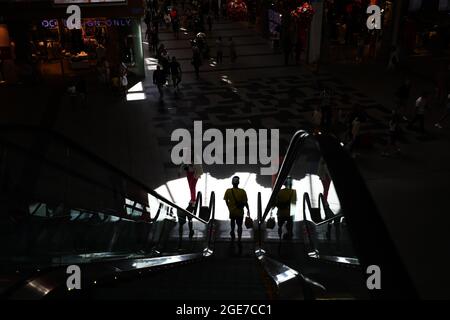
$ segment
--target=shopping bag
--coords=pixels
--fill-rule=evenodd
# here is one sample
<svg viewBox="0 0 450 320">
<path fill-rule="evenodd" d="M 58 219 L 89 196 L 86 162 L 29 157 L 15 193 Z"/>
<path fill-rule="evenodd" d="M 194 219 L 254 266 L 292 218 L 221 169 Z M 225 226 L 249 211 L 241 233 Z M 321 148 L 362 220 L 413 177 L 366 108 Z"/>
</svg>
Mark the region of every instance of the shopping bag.
<svg viewBox="0 0 450 320">
<path fill-rule="evenodd" d="M 251 217 L 247 216 L 245 219 L 245 225 L 247 229 L 249 229 L 253 228 L 253 221 Z"/>
<path fill-rule="evenodd" d="M 271 217 L 266 221 L 266 228 L 269 229 L 274 229 L 276 223 L 275 222 L 275 218 Z"/>
</svg>

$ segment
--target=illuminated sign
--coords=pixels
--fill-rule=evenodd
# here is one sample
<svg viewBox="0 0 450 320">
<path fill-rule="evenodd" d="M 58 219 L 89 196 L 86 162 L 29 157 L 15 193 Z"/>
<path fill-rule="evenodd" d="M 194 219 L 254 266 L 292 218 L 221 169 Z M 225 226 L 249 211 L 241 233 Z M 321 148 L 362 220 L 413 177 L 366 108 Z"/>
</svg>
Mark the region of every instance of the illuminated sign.
<svg viewBox="0 0 450 320">
<path fill-rule="evenodd" d="M 81 23 L 83 27 L 96 27 L 105 26 L 109 27 L 116 26 L 120 27 L 127 26 L 131 26 L 132 19 L 128 18 L 118 18 L 116 19 L 82 19 Z M 54 28 L 58 27 L 58 19 L 47 19 L 41 21 L 41 26 L 45 28 Z M 67 26 L 67 19 L 62 19 L 63 23 L 66 28 Z"/>
</svg>

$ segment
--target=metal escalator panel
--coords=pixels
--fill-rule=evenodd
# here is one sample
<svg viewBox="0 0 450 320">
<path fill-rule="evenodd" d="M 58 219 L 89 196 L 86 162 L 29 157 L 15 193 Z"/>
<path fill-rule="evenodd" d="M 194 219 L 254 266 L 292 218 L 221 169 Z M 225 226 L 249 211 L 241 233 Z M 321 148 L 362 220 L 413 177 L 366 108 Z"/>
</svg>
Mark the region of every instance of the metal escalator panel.
<svg viewBox="0 0 450 320">
<path fill-rule="evenodd" d="M 159 195 L 146 185 L 130 176 L 74 142 L 54 132 L 32 127 L 1 126 L 0 131 L 0 255 L 0 273 L 5 274 L 24 274 L 45 268 L 63 265 L 132 258 L 158 257 L 176 254 L 201 253 L 208 248 L 211 223 L 197 217 L 203 199 L 199 193 L 196 204 L 188 211 Z M 210 202 L 212 212 L 210 221 L 214 221 L 214 207 Z M 120 164 L 120 151 L 117 160 Z"/>
<path fill-rule="evenodd" d="M 293 136 L 279 172 L 270 198 L 265 204 L 265 209 L 260 219 L 263 239 L 262 247 L 270 248 L 271 240 L 277 239 L 286 252 L 292 257 L 298 256 L 296 267 L 318 280 L 333 282 L 333 286 L 343 288 L 339 283 L 343 283 L 346 290 L 358 292 L 358 297 L 370 296 L 376 298 L 397 298 L 401 296 L 415 296 L 415 291 L 401 259 L 371 196 L 352 159 L 336 138 L 322 134 L 310 135 L 302 130 Z M 368 276 L 368 270 L 373 270 L 373 266 L 382 271 L 384 290 L 368 290 L 366 283 Z M 348 273 L 324 267 L 330 265 L 341 267 L 348 267 L 357 271 Z M 271 229 L 267 227 L 269 218 L 276 218 L 278 224 Z M 297 253 L 299 247 L 303 252 L 303 257 Z M 308 270 L 311 262 L 315 262 L 314 266 Z M 284 226 L 279 229 L 280 221 Z M 403 287 L 397 286 L 401 282 Z"/>
<path fill-rule="evenodd" d="M 313 258 L 327 258 L 342 263 L 349 262 L 353 264 L 358 264 L 358 260 L 348 233 L 343 210 L 332 179 L 318 144 L 314 139 L 307 139 L 287 156 L 286 161 L 290 160 L 290 169 L 285 171 L 286 176 L 282 182 L 280 189 L 274 192 L 269 204 L 267 218 L 276 218 L 277 224 L 271 229 L 266 229 L 266 240 L 291 240 L 303 243 L 307 254 Z M 280 222 L 284 225 L 279 229 Z"/>
</svg>

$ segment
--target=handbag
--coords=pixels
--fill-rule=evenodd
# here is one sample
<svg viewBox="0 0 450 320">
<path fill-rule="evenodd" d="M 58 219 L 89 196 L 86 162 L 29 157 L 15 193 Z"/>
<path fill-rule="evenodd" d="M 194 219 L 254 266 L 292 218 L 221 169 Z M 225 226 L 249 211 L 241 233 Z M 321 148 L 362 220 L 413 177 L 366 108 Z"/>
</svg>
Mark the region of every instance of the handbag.
<svg viewBox="0 0 450 320">
<path fill-rule="evenodd" d="M 248 215 L 245 219 L 245 225 L 247 229 L 252 229 L 253 227 L 253 219 L 249 216 Z"/>
</svg>

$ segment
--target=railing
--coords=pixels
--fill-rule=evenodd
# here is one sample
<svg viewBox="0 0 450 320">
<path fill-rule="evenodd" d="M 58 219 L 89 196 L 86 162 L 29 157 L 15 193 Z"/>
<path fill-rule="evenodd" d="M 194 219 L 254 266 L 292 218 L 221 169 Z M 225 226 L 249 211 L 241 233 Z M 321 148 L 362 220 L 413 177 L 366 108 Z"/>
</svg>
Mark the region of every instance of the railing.
<svg viewBox="0 0 450 320">
<path fill-rule="evenodd" d="M 361 281 L 363 285 L 367 276 L 365 272 L 366 268 L 372 265 L 379 266 L 383 273 L 386 285 L 382 290 L 367 293 L 373 298 L 403 298 L 407 297 L 416 298 L 416 291 L 386 227 L 366 186 L 351 158 L 334 137 L 323 135 L 310 135 L 304 131 L 297 131 L 292 138 L 281 166 L 270 198 L 262 215 L 258 219 L 258 230 L 261 230 L 270 210 L 275 206 L 278 194 L 288 176 L 292 176 L 297 183 L 303 179 L 308 179 L 312 190 L 307 192 L 301 200 L 304 214 L 299 213 L 294 223 L 298 228 L 293 230 L 306 230 L 306 237 L 304 232 L 300 232 L 304 241 L 312 244 L 311 248 L 306 248 L 310 255 L 318 260 L 325 257 L 338 264 L 360 264 Z M 306 215 L 306 210 L 318 210 L 318 216 L 322 207 L 326 209 L 328 202 L 321 193 L 318 197 L 318 208 L 312 208 L 310 192 L 321 187 L 315 185 L 319 177 L 325 189 L 325 183 L 318 170 L 325 164 L 329 179 L 328 189 L 332 183 L 336 198 L 333 204 L 335 208 L 334 212 L 325 210 L 325 219 L 310 221 Z M 319 242 L 318 235 L 313 229 L 319 229 L 323 226 L 331 227 L 331 221 L 339 232 L 336 239 L 325 239 L 322 234 Z M 263 246 L 262 239 L 257 239 L 259 246 Z M 350 252 L 352 255 L 342 255 L 342 252 Z M 317 243 L 321 244 L 321 248 L 317 248 Z"/>
<path fill-rule="evenodd" d="M 264 222 L 268 215 L 270 211 L 274 206 L 277 195 L 283 185 L 296 158 L 297 152 L 299 147 L 299 143 L 305 140 L 309 135 L 304 131 L 297 131 L 292 137 L 286 153 L 286 155 L 281 166 L 276 179 L 271 196 L 267 204 L 260 222 Z"/>
<path fill-rule="evenodd" d="M 201 252 L 206 248 L 212 254 L 215 210 L 215 197 L 212 193 L 209 207 L 211 211 L 208 222 L 198 216 L 202 202 L 202 194 L 198 193 L 194 208 L 191 212 L 165 198 L 140 181 L 132 177 L 71 140 L 58 133 L 38 127 L 15 125 L 2 125 L 0 130 L 0 203 L 4 209 L 0 218 L 1 264 L 21 265 L 22 269 L 76 262 L 89 262 L 94 260 L 128 257 L 147 257 L 153 254 L 162 255 L 179 251 L 182 241 L 190 241 L 189 252 Z M 181 224 L 180 215 L 193 220 L 193 234 L 177 239 L 178 235 L 174 227 L 177 223 Z"/>
<path fill-rule="evenodd" d="M 193 217 L 193 218 L 206 224 L 207 222 L 196 216 L 165 198 L 160 195 L 140 181 L 130 176 L 122 170 L 110 164 L 110 163 L 94 153 L 81 146 L 69 138 L 55 131 L 40 127 L 28 125 L 0 125 L 0 134 L 19 133 L 29 133 L 46 135 L 57 141 L 65 146 L 65 150 L 68 156 L 72 150 L 78 152 L 91 161 L 104 168 L 118 175 L 131 182 L 162 202 L 163 202 L 181 211 L 185 214 Z M 75 175 L 80 175 L 75 171 L 71 170 L 55 161 L 52 161 L 43 157 L 38 152 L 34 152 L 28 149 L 12 143 L 4 139 L 0 139 L 0 143 L 29 153 L 34 156 L 39 157 L 44 161 L 69 173 Z M 97 184 L 101 183 L 97 181 L 93 181 L 87 176 L 82 176 L 84 180 Z"/>
</svg>

